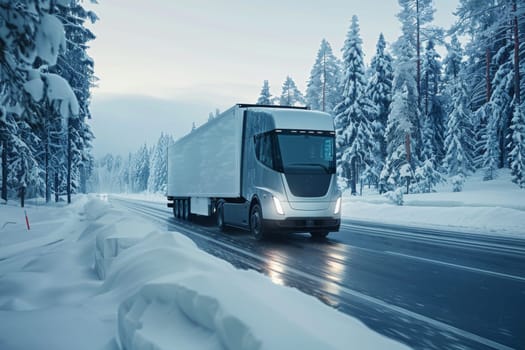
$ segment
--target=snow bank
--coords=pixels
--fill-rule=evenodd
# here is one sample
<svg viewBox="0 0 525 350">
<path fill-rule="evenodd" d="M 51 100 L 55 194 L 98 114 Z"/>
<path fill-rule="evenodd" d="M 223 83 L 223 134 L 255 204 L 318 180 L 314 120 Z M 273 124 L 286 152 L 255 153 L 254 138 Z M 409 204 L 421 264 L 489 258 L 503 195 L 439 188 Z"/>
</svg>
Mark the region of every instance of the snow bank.
<svg viewBox="0 0 525 350">
<path fill-rule="evenodd" d="M 88 238 L 95 237 L 95 265 L 95 269 L 100 279 L 105 279 L 106 274 L 114 259 L 122 251 L 134 245 L 143 239 L 151 232 L 155 232 L 156 228 L 151 224 L 143 220 L 139 220 L 133 217 L 126 217 L 114 209 L 106 202 L 95 200 L 91 200 L 84 206 L 84 211 L 88 224 L 80 236 L 80 240 Z"/>
<path fill-rule="evenodd" d="M 203 349 L 278 349 L 289 348 L 312 349 L 347 349 L 350 343 L 361 349 L 404 349 L 405 347 L 370 330 L 360 322 L 327 306 L 314 298 L 294 289 L 273 284 L 269 278 L 254 271 L 237 271 L 233 266 L 198 249 L 193 241 L 182 235 L 159 231 L 149 224 L 115 210 L 106 203 L 93 200 L 86 204 L 85 211 L 88 224 L 83 236 L 96 234 L 96 253 L 95 264 L 99 277 L 104 278 L 103 291 L 108 294 L 117 295 L 124 300 L 118 308 L 118 341 L 122 349 L 169 349 L 180 348 Z"/>
<path fill-rule="evenodd" d="M 440 186 L 435 193 L 404 194 L 403 199 L 403 206 L 392 205 L 389 200 L 373 191 L 368 192 L 365 188 L 363 196 L 352 196 L 348 193 L 344 193 L 342 211 L 344 218 L 405 225 L 428 226 L 457 230 L 466 230 L 473 233 L 506 235 L 516 237 L 525 237 L 525 201 L 523 200 L 525 192 L 512 182 L 509 171 L 500 170 L 498 179 L 490 181 L 482 181 L 482 174 L 476 174 L 466 178 L 462 192 L 453 192 L 453 185 L 447 184 Z"/>
</svg>

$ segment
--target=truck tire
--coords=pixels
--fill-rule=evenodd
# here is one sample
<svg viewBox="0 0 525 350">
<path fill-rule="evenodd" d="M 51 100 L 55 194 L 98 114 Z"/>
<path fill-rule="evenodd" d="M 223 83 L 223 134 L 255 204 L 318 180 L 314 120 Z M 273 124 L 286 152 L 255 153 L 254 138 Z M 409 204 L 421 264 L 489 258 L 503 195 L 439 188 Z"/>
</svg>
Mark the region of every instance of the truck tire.
<svg viewBox="0 0 525 350">
<path fill-rule="evenodd" d="M 182 200 L 183 205 L 182 208 L 182 216 L 183 220 L 188 221 L 190 216 L 190 205 L 189 200 L 185 199 L 186 200 Z"/>
<path fill-rule="evenodd" d="M 179 216 L 179 202 L 176 198 L 173 203 L 173 209 L 174 217 L 177 219 Z"/>
<path fill-rule="evenodd" d="M 310 232 L 311 237 L 314 239 L 318 240 L 322 240 L 326 238 L 328 236 L 329 232 L 325 231 L 321 231 L 323 232 Z"/>
<path fill-rule="evenodd" d="M 217 220 L 217 225 L 220 231 L 222 232 L 226 232 L 227 230 L 227 226 L 225 225 L 224 218 L 224 203 L 223 201 L 219 201 L 219 202 L 217 205 L 217 210 L 216 214 Z"/>
<path fill-rule="evenodd" d="M 260 240 L 264 239 L 267 233 L 265 229 L 263 220 L 262 211 L 260 205 L 256 203 L 252 207 L 250 211 L 250 230 L 256 240 Z"/>
</svg>

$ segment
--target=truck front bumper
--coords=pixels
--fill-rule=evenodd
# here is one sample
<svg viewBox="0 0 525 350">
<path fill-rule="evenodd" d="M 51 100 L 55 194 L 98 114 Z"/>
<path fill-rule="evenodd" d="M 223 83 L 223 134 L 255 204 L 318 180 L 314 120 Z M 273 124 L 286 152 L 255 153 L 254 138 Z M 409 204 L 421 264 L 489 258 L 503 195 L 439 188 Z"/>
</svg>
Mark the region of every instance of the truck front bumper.
<svg viewBox="0 0 525 350">
<path fill-rule="evenodd" d="M 324 217 L 309 218 L 307 217 L 301 218 L 292 217 L 294 218 L 288 218 L 281 220 L 272 220 L 264 219 L 264 225 L 269 231 L 273 231 L 286 233 L 303 232 L 335 232 L 339 231 L 340 225 L 340 219 L 336 219 L 329 217 L 322 218 Z"/>
</svg>

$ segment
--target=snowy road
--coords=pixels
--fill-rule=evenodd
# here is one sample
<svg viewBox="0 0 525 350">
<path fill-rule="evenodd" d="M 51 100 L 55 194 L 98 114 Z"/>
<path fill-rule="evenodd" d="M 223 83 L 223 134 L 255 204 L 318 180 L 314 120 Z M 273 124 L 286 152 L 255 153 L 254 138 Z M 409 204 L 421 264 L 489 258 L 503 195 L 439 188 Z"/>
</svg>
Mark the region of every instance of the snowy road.
<svg viewBox="0 0 525 350">
<path fill-rule="evenodd" d="M 110 201 L 155 221 L 164 229 L 181 232 L 195 241 L 201 249 L 226 260 L 238 267 L 258 270 L 267 275 L 276 283 L 295 287 L 322 300 L 343 312 L 357 317 L 375 331 L 419 349 L 459 348 L 464 349 L 525 349 L 525 242 L 519 239 L 505 238 L 351 221 L 344 221 L 340 232 L 324 242 L 316 242 L 301 234 L 278 237 L 266 242 L 257 242 L 246 232 L 233 230 L 227 234 L 220 233 L 212 224 L 204 222 L 190 223 L 175 220 L 164 204 L 111 197 Z"/>
</svg>

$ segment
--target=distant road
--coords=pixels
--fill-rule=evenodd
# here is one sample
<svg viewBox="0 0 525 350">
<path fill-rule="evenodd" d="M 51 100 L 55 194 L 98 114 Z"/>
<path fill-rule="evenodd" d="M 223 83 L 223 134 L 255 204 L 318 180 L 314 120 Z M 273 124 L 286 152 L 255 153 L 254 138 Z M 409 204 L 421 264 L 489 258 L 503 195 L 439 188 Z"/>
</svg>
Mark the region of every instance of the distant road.
<svg viewBox="0 0 525 350">
<path fill-rule="evenodd" d="M 315 241 L 305 234 L 279 236 L 263 242 L 255 241 L 248 232 L 233 229 L 227 233 L 222 233 L 209 221 L 201 220 L 197 223 L 176 220 L 165 204 L 111 197 L 109 202 L 126 208 L 160 224 L 169 231 L 178 231 L 193 239 L 200 248 L 241 268 L 258 270 L 268 276 L 276 283 L 294 287 L 321 300 L 339 310 L 357 318 L 379 333 L 402 342 L 416 349 L 525 349 L 525 241 L 517 239 L 348 220 L 343 220 L 340 233 L 332 233 L 326 241 Z"/>
</svg>

